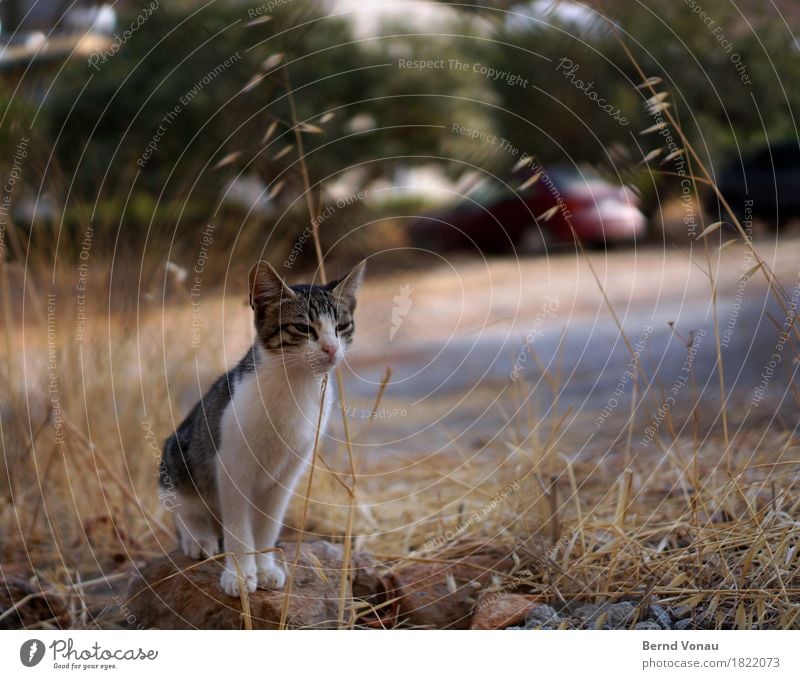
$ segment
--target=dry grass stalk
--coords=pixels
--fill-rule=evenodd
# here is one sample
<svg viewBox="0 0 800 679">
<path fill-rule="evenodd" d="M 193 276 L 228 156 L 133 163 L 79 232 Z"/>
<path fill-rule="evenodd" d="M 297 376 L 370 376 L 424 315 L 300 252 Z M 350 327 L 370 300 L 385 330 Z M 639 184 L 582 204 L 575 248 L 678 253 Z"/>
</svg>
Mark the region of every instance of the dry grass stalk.
<svg viewBox="0 0 800 679">
<path fill-rule="evenodd" d="M 312 198 L 310 177 L 306 161 L 301 126 L 297 116 L 294 94 L 289 77 L 288 69 L 284 67 L 283 72 L 286 91 L 290 109 L 291 121 L 297 143 L 299 164 L 303 181 L 305 198 L 312 229 L 312 237 L 322 284 L 327 282 L 326 268 L 319 235 L 319 210 L 315 211 Z M 340 628 L 344 626 L 344 618 L 346 606 L 346 588 L 351 579 L 350 561 L 351 557 L 353 521 L 355 508 L 356 473 L 346 407 L 341 408 L 345 442 L 349 456 L 351 482 L 347 496 L 348 510 L 344 542 L 344 550 L 340 589 L 338 621 Z M 340 368 L 336 367 L 335 371 L 340 400 L 344 406 L 345 400 L 344 387 Z"/>
<path fill-rule="evenodd" d="M 301 521 L 299 526 L 294 559 L 292 566 L 288 571 L 284 597 L 282 602 L 279 629 L 285 629 L 287 621 L 288 609 L 293 587 L 294 579 L 301 552 L 301 548 L 304 537 L 310 499 L 317 459 L 317 454 L 321 429 L 321 422 L 324 411 L 328 382 L 328 374 L 323 376 L 320 392 L 320 402 L 308 481 L 305 494 Z"/>
</svg>

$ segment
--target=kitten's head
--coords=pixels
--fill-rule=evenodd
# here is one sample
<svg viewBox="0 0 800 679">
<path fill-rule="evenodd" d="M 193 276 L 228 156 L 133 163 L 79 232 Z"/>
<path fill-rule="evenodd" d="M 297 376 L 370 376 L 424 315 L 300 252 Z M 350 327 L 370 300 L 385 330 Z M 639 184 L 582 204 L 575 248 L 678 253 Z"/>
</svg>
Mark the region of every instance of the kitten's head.
<svg viewBox="0 0 800 679">
<path fill-rule="evenodd" d="M 365 262 L 361 262 L 342 278 L 325 285 L 287 285 L 269 263 L 260 260 L 250 271 L 250 303 L 254 311 L 256 332 L 263 348 L 269 353 L 280 354 L 287 365 L 304 366 L 316 373 L 327 372 L 340 361 L 353 339 L 354 327 L 353 315 L 356 305 L 356 296 L 364 274 Z"/>
</svg>

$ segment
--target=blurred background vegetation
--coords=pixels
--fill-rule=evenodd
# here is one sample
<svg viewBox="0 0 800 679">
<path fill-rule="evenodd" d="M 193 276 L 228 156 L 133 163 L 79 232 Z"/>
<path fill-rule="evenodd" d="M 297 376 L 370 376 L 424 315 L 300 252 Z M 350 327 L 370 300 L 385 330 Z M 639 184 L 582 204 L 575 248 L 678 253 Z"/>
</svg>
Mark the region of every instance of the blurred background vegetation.
<svg viewBox="0 0 800 679">
<path fill-rule="evenodd" d="M 330 214 L 322 233 L 328 247 L 355 225 L 375 220 L 361 240 L 348 239 L 348 248 L 368 248 L 370 239 L 400 238 L 395 215 L 411 214 L 443 199 L 471 171 L 508 173 L 515 160 L 499 147 L 451 132 L 453 122 L 497 136 L 545 162 L 591 163 L 638 186 L 650 213 L 677 187 L 673 177 L 642 175 L 643 129 L 651 125 L 637 73 L 599 10 L 611 20 L 649 76 L 661 76 L 688 134 L 712 167 L 760 142 L 797 135 L 791 111 L 800 93 L 784 84 L 798 81 L 798 48 L 781 14 L 759 12 L 756 0 L 734 4 L 726 0 L 621 3 L 489 2 L 480 10 L 444 1 L 421 16 L 401 11 L 364 18 L 366 5 L 349 2 L 162 1 L 156 10 L 96 69 L 75 49 L 66 57 L 12 57 L 22 39 L 36 47 L 36 30 L 50 37 L 70 27 L 26 15 L 26 1 L 2 4 L 1 172 L 8 177 L 20 137 L 30 136 L 22 187 L 9 198 L 16 233 L 51 260 L 56 251 L 74 258 L 90 223 L 95 246 L 150 262 L 192 262 L 202 230 L 213 221 L 220 246 L 257 250 L 281 262 L 308 221 L 287 89 L 292 88 L 313 186 L 323 182 L 329 193 L 314 195 L 317 209 L 370 187 L 371 198 Z M 398 68 L 399 59 L 460 61 L 518 75 L 529 82 L 527 88 L 465 68 Z M 136 23 L 147 3 L 115 2 L 116 22 L 108 40 Z M 632 122 L 622 126 L 576 85 L 574 77 L 588 84 Z M 579 66 L 572 81 L 556 65 L 565 57 Z M 779 3 L 789 19 L 799 14 L 790 3 Z M 23 245 L 6 250 L 9 260 L 22 256 Z M 142 163 L 149 145 L 158 135 L 156 147 Z M 167 125 L 163 116 L 180 109 Z"/>
</svg>

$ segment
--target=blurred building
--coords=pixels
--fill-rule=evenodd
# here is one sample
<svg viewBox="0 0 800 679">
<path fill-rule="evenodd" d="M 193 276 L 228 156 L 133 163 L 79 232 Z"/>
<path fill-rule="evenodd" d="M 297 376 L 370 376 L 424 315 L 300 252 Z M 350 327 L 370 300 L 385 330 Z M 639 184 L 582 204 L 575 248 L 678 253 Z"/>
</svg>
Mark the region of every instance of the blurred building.
<svg viewBox="0 0 800 679">
<path fill-rule="evenodd" d="M 111 5 L 106 3 L 71 1 L 42 2 L 38 0 L 1 0 L 0 5 L 0 77 L 13 85 L 13 89 L 25 98 L 38 101 L 43 98 L 49 83 L 48 75 L 55 72 L 65 59 L 87 59 L 92 55 L 107 48 L 117 24 L 117 12 Z"/>
<path fill-rule="evenodd" d="M 112 35 L 116 25 L 116 11 L 111 4 L 87 1 L 58 0 L 46 2 L 39 0 L 1 0 L 0 5 L 0 22 L 2 22 L 2 37 L 6 39 L 14 33 L 28 33 L 38 31 L 48 34 L 52 31 L 58 31 L 62 33 L 84 33 L 90 31 Z"/>
</svg>

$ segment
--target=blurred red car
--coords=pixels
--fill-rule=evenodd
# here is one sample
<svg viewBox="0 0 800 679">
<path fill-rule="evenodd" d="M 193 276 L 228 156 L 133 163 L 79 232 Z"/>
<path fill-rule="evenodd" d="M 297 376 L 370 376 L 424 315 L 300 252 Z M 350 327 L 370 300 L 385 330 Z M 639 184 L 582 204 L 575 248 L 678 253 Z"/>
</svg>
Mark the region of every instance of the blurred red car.
<svg viewBox="0 0 800 679">
<path fill-rule="evenodd" d="M 635 242 L 646 235 L 646 218 L 640 210 L 638 197 L 627 187 L 611 184 L 591 169 L 557 167 L 543 171 L 537 179 L 531 182 L 534 172 L 522 177 L 516 176 L 505 185 L 499 178 L 484 178 L 454 204 L 434 213 L 418 218 L 411 228 L 412 240 L 416 246 L 432 249 L 459 250 L 477 250 L 484 253 L 508 252 L 513 249 L 523 253 L 537 253 L 558 245 L 573 245 L 573 232 L 584 246 L 606 246 L 613 243 Z"/>
</svg>

